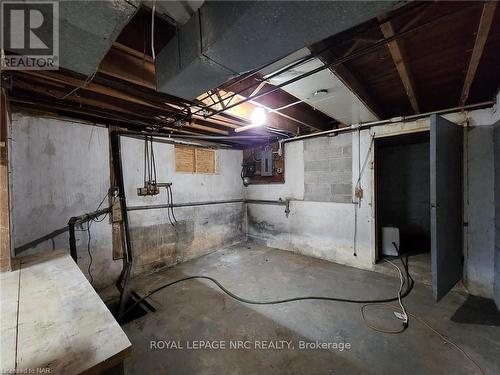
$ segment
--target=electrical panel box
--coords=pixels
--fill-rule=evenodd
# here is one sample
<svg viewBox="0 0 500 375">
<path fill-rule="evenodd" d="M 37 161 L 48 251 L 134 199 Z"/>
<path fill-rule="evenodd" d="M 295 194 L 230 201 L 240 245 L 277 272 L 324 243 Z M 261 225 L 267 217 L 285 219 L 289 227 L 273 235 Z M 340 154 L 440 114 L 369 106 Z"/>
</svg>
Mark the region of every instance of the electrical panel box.
<svg viewBox="0 0 500 375">
<path fill-rule="evenodd" d="M 273 176 L 273 152 L 272 148 L 268 147 L 261 151 L 261 162 L 260 175 L 264 177 Z"/>
<path fill-rule="evenodd" d="M 284 183 L 284 148 L 280 150 L 279 143 L 275 143 L 243 149 L 243 159 L 241 176 L 246 184 L 261 184 Z"/>
</svg>

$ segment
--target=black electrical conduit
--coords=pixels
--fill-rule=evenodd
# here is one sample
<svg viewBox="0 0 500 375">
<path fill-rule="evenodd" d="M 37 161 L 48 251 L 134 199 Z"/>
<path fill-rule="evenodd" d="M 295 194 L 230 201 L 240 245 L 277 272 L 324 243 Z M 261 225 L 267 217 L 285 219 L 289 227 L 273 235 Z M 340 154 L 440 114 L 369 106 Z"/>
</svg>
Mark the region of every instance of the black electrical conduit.
<svg viewBox="0 0 500 375">
<path fill-rule="evenodd" d="M 226 288 L 218 281 L 216 279 L 209 276 L 199 275 L 192 275 L 168 283 L 154 289 L 136 301 L 128 308 L 123 312 L 119 314 L 117 320 L 121 319 L 143 301 L 159 291 L 176 284 L 190 280 L 197 279 L 204 279 L 212 282 L 225 293 L 236 300 L 247 304 L 260 305 L 273 305 L 306 300 L 320 300 L 345 303 L 360 304 L 385 303 L 398 301 L 398 296 L 389 298 L 377 299 L 354 299 L 338 297 L 314 296 L 304 296 L 275 300 L 260 301 L 244 298 L 237 295 Z M 401 294 L 401 298 L 405 297 L 412 291 L 415 282 L 409 273 L 408 264 L 408 258 L 406 255 L 406 262 L 401 255 L 397 257 L 402 261 L 405 272 L 406 278 L 403 282 L 407 289 Z M 402 328 L 405 329 L 406 325 Z"/>
</svg>

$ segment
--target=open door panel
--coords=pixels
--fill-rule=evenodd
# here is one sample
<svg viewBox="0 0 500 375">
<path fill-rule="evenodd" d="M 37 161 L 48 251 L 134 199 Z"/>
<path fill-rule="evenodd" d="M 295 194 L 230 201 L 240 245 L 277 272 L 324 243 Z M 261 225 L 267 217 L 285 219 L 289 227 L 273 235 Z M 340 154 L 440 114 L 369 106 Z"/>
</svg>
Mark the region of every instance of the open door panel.
<svg viewBox="0 0 500 375">
<path fill-rule="evenodd" d="M 463 198 L 463 131 L 462 127 L 437 115 L 432 115 L 430 119 L 430 134 L 431 214 L 431 247 L 433 295 L 437 302 L 450 291 L 458 281 L 462 279 L 463 265 L 463 216 L 462 212 Z"/>
</svg>

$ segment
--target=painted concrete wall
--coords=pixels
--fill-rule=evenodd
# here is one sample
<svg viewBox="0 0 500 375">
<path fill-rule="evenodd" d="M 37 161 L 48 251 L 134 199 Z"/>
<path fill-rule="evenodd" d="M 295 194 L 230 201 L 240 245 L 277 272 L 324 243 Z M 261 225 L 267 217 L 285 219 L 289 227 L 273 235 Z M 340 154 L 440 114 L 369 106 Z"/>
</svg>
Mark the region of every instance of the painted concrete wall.
<svg viewBox="0 0 500 375">
<path fill-rule="evenodd" d="M 12 125 L 12 178 L 13 238 L 15 247 L 20 247 L 66 225 L 70 217 L 93 211 L 107 194 L 110 182 L 108 131 L 105 127 L 93 126 L 60 119 L 34 117 L 30 115 L 14 113 Z M 232 204 L 176 209 L 176 214 L 179 224 L 175 231 L 168 223 L 165 210 L 134 211 L 130 213 L 133 246 L 137 249 L 136 273 L 146 272 L 205 254 L 221 246 L 225 246 L 245 239 L 245 217 L 243 204 Z M 239 176 L 242 158 L 242 151 L 217 150 L 218 173 L 214 175 L 199 175 L 174 173 L 173 145 L 162 144 L 155 147 L 158 166 L 158 180 L 163 181 L 172 181 L 175 202 L 233 199 L 242 199 L 243 189 Z M 92 223 L 91 232 L 92 273 L 95 287 L 99 289 L 115 282 L 122 268 L 122 260 L 112 261 L 112 242 L 110 221 L 107 217 L 102 223 Z M 143 142 L 123 137 L 122 144 L 126 190 L 129 205 L 139 205 L 165 203 L 166 199 L 164 190 L 158 197 L 138 197 L 135 189 L 143 184 Z M 76 232 L 79 266 L 88 277 L 89 256 L 87 252 L 88 234 L 84 223 L 82 228 Z M 19 255 L 62 248 L 69 249 L 68 236 L 66 232 L 24 251 Z"/>
<path fill-rule="evenodd" d="M 109 161 L 108 130 L 102 127 L 56 119 L 35 117 L 12 113 L 12 160 L 12 201 L 13 235 L 14 247 L 18 248 L 60 228 L 64 228 L 71 217 L 95 210 L 109 189 Z M 107 219 L 100 223 L 93 223 L 91 227 L 91 251 L 94 260 L 92 270 L 97 286 L 110 284 L 115 280 L 121 269 L 121 261 L 112 262 L 111 227 Z M 21 253 L 21 255 L 32 252 L 45 251 L 64 248 L 69 250 L 68 231 Z M 88 233 L 84 231 L 76 231 L 79 267 L 87 274 L 90 259 L 87 252 Z"/>
<path fill-rule="evenodd" d="M 493 275 L 495 232 L 494 182 L 494 160 L 493 155 L 494 147 L 493 126 L 478 126 L 470 129 L 467 133 L 467 170 L 468 180 L 467 184 L 468 190 L 467 220 L 468 224 L 467 231 L 467 243 L 465 256 L 466 264 L 464 275 L 467 287 L 471 294 L 493 297 Z"/>
<path fill-rule="evenodd" d="M 500 309 L 500 121 L 495 124 L 494 137 L 495 181 L 495 241 L 494 272 L 494 298 L 499 311 Z"/>
<path fill-rule="evenodd" d="M 368 164 L 361 177 L 361 186 L 363 190 L 363 199 L 356 213 L 353 203 L 313 202 L 304 200 L 304 165 L 303 140 L 285 145 L 285 183 L 280 185 L 252 185 L 246 188 L 246 196 L 251 199 L 269 199 L 288 198 L 295 199 L 290 203 L 291 212 L 288 219 L 284 216 L 282 207 L 248 205 L 248 236 L 267 245 L 362 268 L 372 269 L 375 258 L 374 198 L 373 189 L 373 152 L 370 147 L 372 137 L 395 135 L 418 131 L 429 130 L 429 119 L 421 119 L 413 122 L 397 123 L 351 133 L 352 141 L 352 182 L 355 187 L 358 174 L 358 161 L 362 166 L 368 154 Z M 468 149 L 470 155 L 468 159 L 469 170 L 475 169 L 469 179 L 469 210 L 466 218 L 469 224 L 467 235 L 468 244 L 464 269 L 464 283 L 471 293 L 493 298 L 494 217 L 493 184 L 493 145 L 491 132 L 489 141 L 484 139 L 488 131 L 474 130 L 485 127 L 491 127 L 494 117 L 491 108 L 462 114 L 458 113 L 444 116 L 451 121 L 462 124 L 468 117 L 470 126 L 477 127 L 470 131 L 471 140 Z M 355 246 L 357 256 L 353 256 Z"/>
<path fill-rule="evenodd" d="M 244 203 L 230 203 L 221 205 L 175 208 L 175 216 L 179 222 L 174 228 L 169 222 L 166 209 L 139 211 L 129 212 L 132 246 L 136 262 L 136 272 L 145 272 L 204 255 L 220 247 L 242 241 L 246 236 Z M 155 142 L 154 148 L 157 167 L 157 182 L 173 182 L 172 189 L 175 203 L 235 199 L 243 199 L 243 186 L 239 177 L 242 160 L 242 151 L 220 149 L 216 151 L 217 174 L 175 173 L 175 163 L 174 146 L 170 144 Z M 142 197 L 137 195 L 136 189 L 143 185 L 143 159 L 144 141 L 125 137 L 122 140 L 122 153 L 127 200 L 129 206 L 140 205 L 150 205 L 167 203 L 166 191 L 162 188 L 159 195 Z"/>
<path fill-rule="evenodd" d="M 285 183 L 278 185 L 252 185 L 246 188 L 247 199 L 292 199 L 290 206 L 291 212 L 288 218 L 285 217 L 284 210 L 282 206 L 268 206 L 249 204 L 247 210 L 248 236 L 269 246 L 292 251 L 333 261 L 370 269 L 372 263 L 371 208 L 369 204 L 371 192 L 370 179 L 370 170 L 366 168 L 361 180 L 366 199 L 362 201 L 357 213 L 356 246 L 354 245 L 355 221 L 355 205 L 351 203 L 321 202 L 308 201 L 304 199 L 304 140 L 285 144 Z M 358 159 L 358 133 L 347 134 L 352 140 L 352 184 L 356 184 Z M 371 139 L 367 130 L 360 133 L 361 154 L 363 159 L 371 143 Z M 358 256 L 354 256 L 354 246 Z"/>
</svg>

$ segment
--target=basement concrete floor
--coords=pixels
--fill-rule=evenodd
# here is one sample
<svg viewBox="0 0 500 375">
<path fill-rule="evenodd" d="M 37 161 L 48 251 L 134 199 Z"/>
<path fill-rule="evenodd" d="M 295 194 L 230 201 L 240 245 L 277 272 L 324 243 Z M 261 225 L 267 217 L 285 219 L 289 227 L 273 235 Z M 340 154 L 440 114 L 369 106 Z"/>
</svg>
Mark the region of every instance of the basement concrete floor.
<svg viewBox="0 0 500 375">
<path fill-rule="evenodd" d="M 133 345 L 131 356 L 125 361 L 125 374 L 395 374 L 408 372 L 414 374 L 480 374 L 479 370 L 459 352 L 414 319 L 410 319 L 410 326 L 403 334 L 393 335 L 372 331 L 364 325 L 360 315 L 360 305 L 323 301 L 301 301 L 278 305 L 248 305 L 232 299 L 207 280 L 190 280 L 164 289 L 149 299 L 157 310 L 122 326 Z M 242 243 L 148 276 L 134 279 L 132 288 L 140 294 L 173 280 L 195 274 L 212 276 L 237 295 L 260 300 L 310 295 L 364 298 L 384 298 L 394 296 L 399 286 L 399 279 L 395 276 L 362 270 L 250 243 Z M 478 324 L 461 324 L 450 320 L 467 299 L 467 295 L 451 291 L 440 303 L 433 302 L 431 288 L 418 283 L 405 302 L 406 307 L 463 348 L 490 374 L 500 374 L 500 327 L 490 320 L 478 318 L 482 311 L 471 310 Z M 366 310 L 367 318 L 372 324 L 390 329 L 398 328 L 400 324 L 390 310 L 373 306 Z M 229 349 L 230 342 L 249 341 L 251 346 L 270 344 L 270 340 L 291 342 L 289 349 L 285 343 L 282 349 Z M 227 350 L 190 349 L 196 340 L 224 341 Z M 337 343 L 337 349 L 299 349 L 300 342 L 312 342 L 316 341 Z M 151 340 L 176 341 L 183 349 L 150 349 Z M 351 349 L 339 351 L 339 343 L 350 344 Z"/>
</svg>

